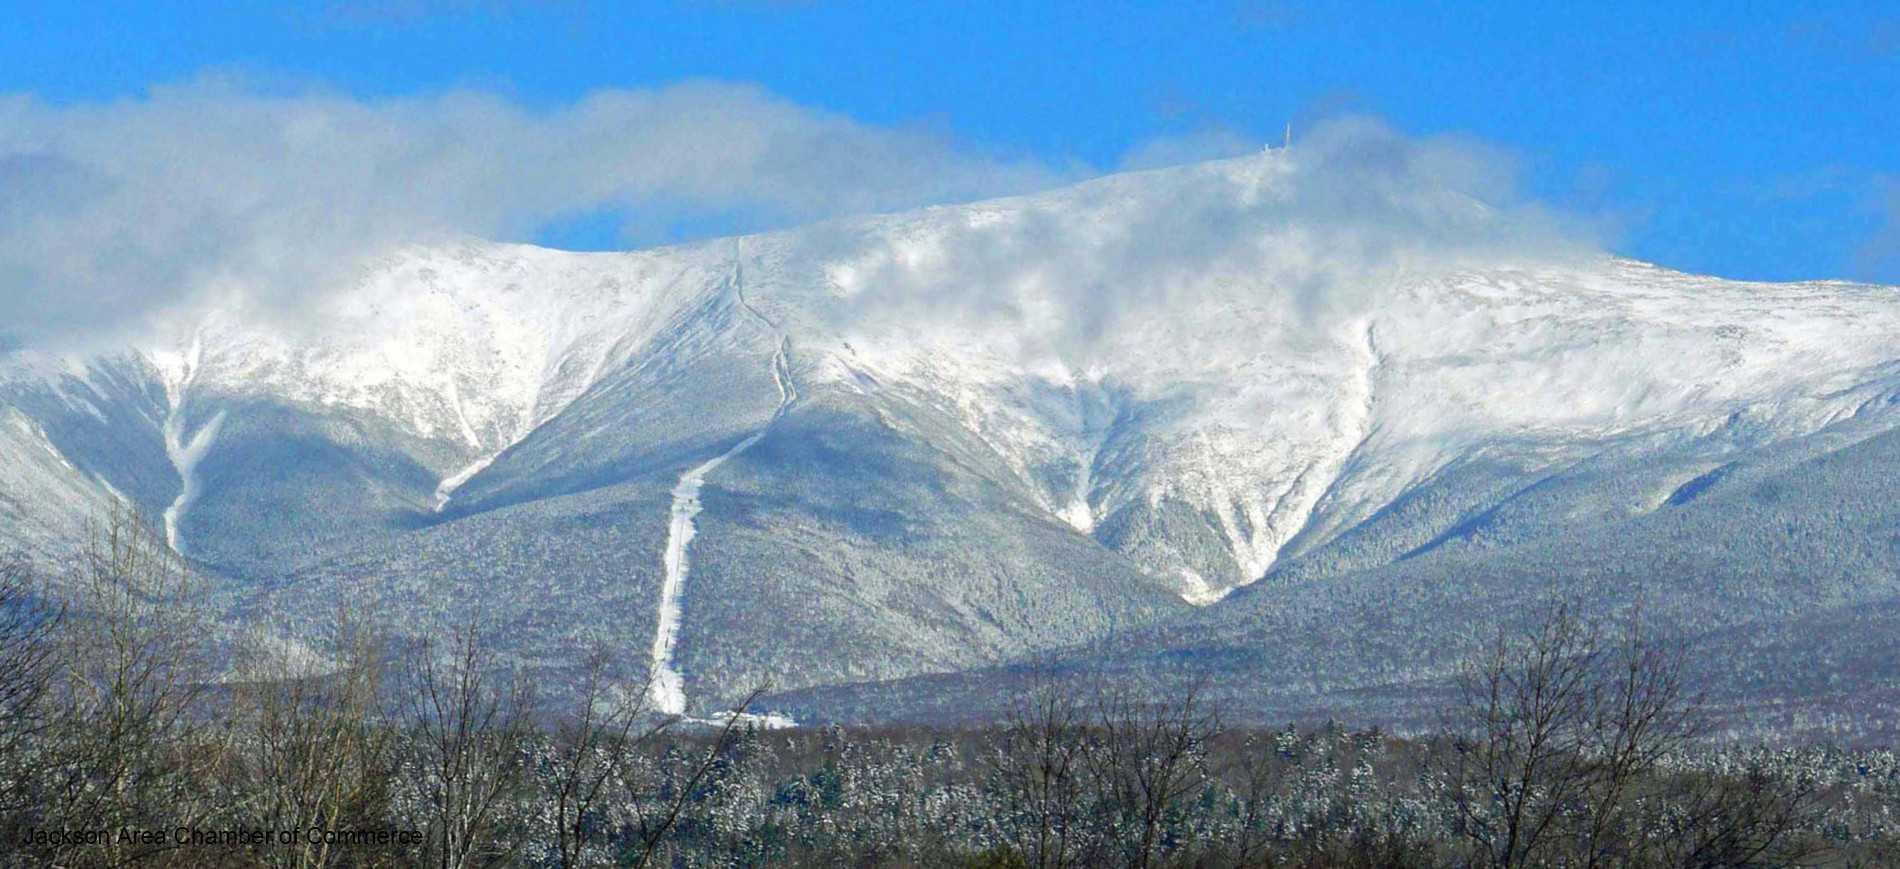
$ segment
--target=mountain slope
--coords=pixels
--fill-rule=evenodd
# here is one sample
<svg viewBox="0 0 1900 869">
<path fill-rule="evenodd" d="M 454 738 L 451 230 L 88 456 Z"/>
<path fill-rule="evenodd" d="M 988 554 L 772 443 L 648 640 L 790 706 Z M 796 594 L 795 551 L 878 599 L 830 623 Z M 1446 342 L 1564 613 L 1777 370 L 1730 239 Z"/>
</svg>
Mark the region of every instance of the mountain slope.
<svg viewBox="0 0 1900 869">
<path fill-rule="evenodd" d="M 1900 434 L 1884 406 L 1807 438 L 1724 454 L 1723 473 L 1688 496 L 1623 514 L 1600 509 L 1606 496 L 1655 491 L 1656 480 L 1680 479 L 1708 461 L 1677 453 L 1574 466 L 1459 518 L 1434 523 L 1433 544 L 1361 569 L 1321 549 L 1313 562 L 1292 564 L 1212 607 L 1040 658 L 1038 665 L 1088 678 L 1112 672 L 1164 693 L 1206 678 L 1210 696 L 1238 717 L 1268 721 L 1337 718 L 1408 728 L 1431 727 L 1461 660 L 1503 625 L 1523 624 L 1543 599 L 1572 599 L 1594 614 L 1622 617 L 1638 613 L 1652 626 L 1689 642 L 1691 680 L 1707 697 L 1724 732 L 1743 737 L 1802 736 L 1889 742 L 1896 733 L 1891 710 L 1900 699 L 1900 674 L 1893 669 L 1900 584 L 1900 511 L 1893 481 L 1900 472 Z M 965 720 L 997 714 L 1028 670 L 1016 667 L 815 690 L 771 698 L 775 706 L 816 721 L 900 715 L 913 720 Z M 1496 469 L 1474 469 L 1475 482 L 1455 473 L 1422 487 L 1421 500 L 1444 488 L 1450 499 L 1488 485 Z"/>
<path fill-rule="evenodd" d="M 1367 186 L 1342 199 L 1323 171 L 1288 152 L 1114 178 L 1043 194 L 630 254 L 576 254 L 473 242 L 394 254 L 296 312 L 183 311 L 169 333 L 101 358 L 13 351 L 0 378 L 0 534 L 50 555 L 102 506 L 121 498 L 164 522 L 177 548 L 204 566 L 234 618 L 271 617 L 292 633 L 312 630 L 339 601 L 370 602 L 419 631 L 475 617 L 533 666 L 556 668 L 579 646 L 605 643 L 634 673 L 678 674 L 678 705 L 698 711 L 767 682 L 805 715 L 840 714 L 886 694 L 921 710 L 929 696 L 832 687 L 997 666 L 1062 649 L 1075 662 L 1196 660 L 1210 672 L 1266 682 L 1258 710 L 1309 708 L 1382 684 L 1425 686 L 1443 673 L 1438 631 L 1478 626 L 1550 590 L 1583 591 L 1607 607 L 1639 598 L 1693 634 L 1839 618 L 1839 607 L 1893 597 L 1891 564 L 1861 543 L 1888 519 L 1844 467 L 1874 469 L 1900 387 L 1900 301 L 1888 289 L 1839 283 L 1743 284 L 1685 275 L 1513 232 L 1520 219 L 1445 190 Z M 1809 544 L 1760 549 L 1795 514 L 1827 530 Z M 1739 491 L 1771 484 L 1797 507 L 1759 510 Z M 1841 559 L 1861 570 L 1847 594 Z"/>
</svg>

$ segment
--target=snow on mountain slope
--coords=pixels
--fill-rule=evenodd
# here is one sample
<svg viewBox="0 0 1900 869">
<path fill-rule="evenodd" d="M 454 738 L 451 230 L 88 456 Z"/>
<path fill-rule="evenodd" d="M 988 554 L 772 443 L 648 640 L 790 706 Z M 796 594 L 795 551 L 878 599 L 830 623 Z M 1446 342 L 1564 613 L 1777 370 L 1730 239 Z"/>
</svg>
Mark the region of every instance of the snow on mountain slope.
<svg viewBox="0 0 1900 869">
<path fill-rule="evenodd" d="M 1294 309 L 1270 259 L 1252 272 L 1182 276 L 1168 296 L 1109 314 L 1091 343 L 1074 343 L 1062 313 L 1032 314 L 1063 298 L 1039 284 L 1062 280 L 1027 261 L 1000 302 L 957 303 L 960 263 L 871 268 L 859 264 L 894 256 L 889 238 L 1008 231 L 1028 217 L 995 206 L 966 213 L 948 209 L 873 229 L 860 248 L 838 258 L 809 258 L 800 233 L 755 240 L 759 304 L 782 312 L 821 388 L 863 389 L 864 378 L 944 404 L 1033 490 L 1052 514 L 1087 534 L 1119 513 L 1147 514 L 1172 501 L 1210 519 L 1225 551 L 1217 558 L 1168 551 L 1168 541 L 1143 539 L 1129 548 L 1199 603 L 1263 575 L 1295 533 L 1352 526 L 1452 460 L 1478 450 L 1549 463 L 1614 438 L 1658 432 L 1706 433 L 1746 409 L 1766 431 L 1799 434 L 1849 414 L 1890 377 L 1900 312 L 1878 289 L 1839 284 L 1761 286 L 1700 279 L 1621 260 L 1390 273 L 1361 288 L 1363 307 L 1309 314 Z M 335 331 L 313 346 L 213 323 L 191 340 L 214 342 L 196 377 L 205 389 L 357 410 L 392 419 L 467 454 L 470 464 L 444 476 L 438 507 L 491 460 L 621 366 L 684 300 L 668 293 L 734 268 L 730 253 L 711 246 L 639 257 L 574 256 L 517 247 L 424 256 L 377 275 L 338 302 Z M 870 317 L 852 317 L 863 275 L 896 269 L 909 287 L 949 299 L 898 325 L 873 297 Z M 1016 206 L 1053 221 L 1088 205 L 1033 199 Z M 178 352 L 153 354 L 169 377 L 182 377 Z"/>
<path fill-rule="evenodd" d="M 1052 664 L 1082 685 L 1103 675 L 1164 697 L 1200 682 L 1208 701 L 1236 719 L 1260 722 L 1349 720 L 1416 732 L 1441 726 L 1444 697 L 1470 655 L 1485 648 L 1500 628 L 1527 628 L 1550 600 L 1570 601 L 1591 615 L 1615 620 L 1639 613 L 1647 628 L 1690 647 L 1688 682 L 1705 696 L 1719 733 L 1749 741 L 1793 737 L 1888 744 L 1900 731 L 1891 709 L 1900 692 L 1894 603 L 1900 599 L 1900 430 L 1892 412 L 1900 394 L 1891 394 L 1856 415 L 1802 438 L 1762 440 L 1740 428 L 1658 452 L 1643 444 L 1519 479 L 1481 460 L 1463 463 L 1426 482 L 1339 541 L 1291 556 L 1268 579 L 1211 606 L 1122 632 L 1105 642 L 1061 650 Z M 1007 666 L 883 683 L 824 687 L 767 697 L 767 703 L 804 721 L 881 720 L 969 721 L 1002 715 L 1025 668 Z"/>
<path fill-rule="evenodd" d="M 151 352 L 167 378 L 226 393 L 258 393 L 291 403 L 339 407 L 398 421 L 420 437 L 457 443 L 474 455 L 493 455 L 560 411 L 609 367 L 622 363 L 673 302 L 669 288 L 718 260 L 678 250 L 667 255 L 576 255 L 525 247 L 466 244 L 445 249 L 410 252 L 373 265 L 356 287 L 313 303 L 296 328 L 274 328 L 268 323 L 235 323 L 227 316 L 213 315 L 180 346 Z"/>
<path fill-rule="evenodd" d="M 797 400 L 797 390 L 787 360 L 790 340 L 782 338 L 779 351 L 772 358 L 772 375 L 780 393 L 779 403 L 767 425 L 709 460 L 684 473 L 670 493 L 672 499 L 664 559 L 664 576 L 653 648 L 649 689 L 656 709 L 664 714 L 682 714 L 686 703 L 682 676 L 672 663 L 678 637 L 682 587 L 690 571 L 689 549 L 697 528 L 693 522 L 702 509 L 701 492 L 707 476 L 728 461 L 754 446 L 768 433 L 770 425 L 781 419 Z M 733 285 L 737 302 L 747 313 L 770 325 L 745 299 L 742 267 L 735 266 Z"/>
<path fill-rule="evenodd" d="M 0 409 L 0 465 L 0 519 L 6 529 L 4 543 L 44 554 L 61 541 L 75 538 L 88 518 L 109 506 L 113 491 L 92 481 L 56 448 L 39 422 L 15 407 Z"/>
<path fill-rule="evenodd" d="M 869 679 L 991 662 L 1166 615 L 1171 605 L 1138 588 L 1205 606 L 1313 552 L 1386 562 L 1426 541 L 1364 541 L 1419 497 L 1450 498 L 1404 533 L 1436 536 L 1557 471 L 1613 456 L 1696 451 L 1652 480 L 1618 482 L 1610 511 L 1650 512 L 1723 462 L 1721 450 L 1787 441 L 1849 421 L 1900 388 L 1900 300 L 1889 289 L 1839 283 L 1747 284 L 1683 275 L 1519 231 L 1521 216 L 1430 185 L 1386 185 L 1306 164 L 1297 149 L 1192 167 L 1116 176 L 1053 192 L 637 253 L 579 254 L 473 242 L 395 253 L 294 313 L 180 312 L 173 332 L 114 358 L 58 360 L 16 350 L 0 379 L 0 500 L 21 535 L 46 539 L 107 498 L 123 497 L 166 519 L 176 546 L 236 580 L 403 572 L 403 549 L 430 540 L 432 571 L 452 573 L 462 557 L 506 564 L 477 531 L 489 514 L 588 530 L 643 566 L 619 593 L 651 599 L 624 629 L 677 643 L 686 683 L 772 671 L 773 656 L 797 655 L 806 680 Z M 659 501 L 696 468 L 693 565 L 674 626 L 656 628 L 670 515 Z M 833 632 L 879 663 L 732 639 L 769 599 L 804 636 Z M 933 575 L 954 546 L 1012 554 Z M 604 588 L 614 560 L 588 558 L 570 587 Z M 1099 582 L 1060 574 L 1085 560 Z"/>
<path fill-rule="evenodd" d="M 1362 521 L 1450 463 L 1477 454 L 1539 468 L 1574 460 L 1625 438 L 1702 436 L 1743 413 L 1765 438 L 1796 436 L 1846 417 L 1894 384 L 1900 303 L 1887 289 L 1836 283 L 1759 285 L 1700 278 L 1604 256 L 1552 248 L 1536 258 L 1474 246 L 1365 252 L 1361 229 L 1278 221 L 1281 198 L 1298 195 L 1293 162 L 1272 156 L 1117 178 L 1037 197 L 905 215 L 779 238 L 783 260 L 759 297 L 806 319 L 800 348 L 842 387 L 903 390 L 943 403 L 1032 487 L 1049 513 L 1135 557 L 1198 603 L 1263 576 L 1296 534 L 1311 544 Z M 1190 551 L 1162 532 L 1172 505 L 1212 531 L 1219 552 Z M 1178 225 L 1225 234 L 1219 241 L 1150 240 Z M 1456 210 L 1456 197 L 1427 207 Z"/>
</svg>

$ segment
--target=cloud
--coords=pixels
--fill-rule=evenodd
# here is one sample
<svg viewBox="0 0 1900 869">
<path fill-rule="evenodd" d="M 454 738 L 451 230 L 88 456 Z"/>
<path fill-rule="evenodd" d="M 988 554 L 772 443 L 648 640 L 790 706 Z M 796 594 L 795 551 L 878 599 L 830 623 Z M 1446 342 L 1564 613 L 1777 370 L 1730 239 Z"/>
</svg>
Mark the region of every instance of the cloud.
<svg viewBox="0 0 1900 869">
<path fill-rule="evenodd" d="M 1076 179 L 1082 170 L 976 156 L 929 132 L 865 124 L 798 105 L 751 86 L 696 81 L 653 90 L 602 91 L 570 104 L 538 109 L 475 90 L 374 101 L 309 89 L 270 93 L 227 81 L 208 80 L 157 89 L 137 100 L 57 106 L 26 96 L 0 97 L 0 304 L 6 305 L 5 342 L 111 341 L 182 304 L 214 300 L 295 321 L 304 301 L 348 283 L 366 262 L 396 248 L 457 238 L 533 241 L 548 228 L 616 220 L 628 241 L 653 242 L 657 227 L 763 228 L 1021 192 Z M 1515 160 L 1474 140 L 1409 138 L 1365 118 L 1315 125 L 1288 150 L 1260 156 L 1257 145 L 1218 129 L 1135 148 L 1122 166 L 1163 166 L 1246 152 L 1230 162 L 1176 167 L 1165 185 L 1106 178 L 993 223 L 949 228 L 924 258 L 844 239 L 855 221 L 809 233 L 820 242 L 839 232 L 837 256 L 853 258 L 864 292 L 854 321 L 929 313 L 1007 327 L 1025 340 L 1084 354 L 1139 311 L 1215 287 L 1271 288 L 1290 318 L 1311 320 L 1372 303 L 1367 293 L 1400 267 L 1590 247 L 1589 232 L 1517 195 Z"/>
<path fill-rule="evenodd" d="M 1057 198 L 1037 198 L 964 225 L 940 226 L 921 247 L 909 233 L 889 242 L 841 241 L 834 276 L 851 300 L 842 323 L 871 332 L 931 323 L 1010 339 L 1023 356 L 1057 355 L 1072 367 L 1087 367 L 1157 311 L 1266 307 L 1289 334 L 1319 335 L 1380 305 L 1399 275 L 1507 263 L 1546 263 L 1600 251 L 1593 227 L 1520 197 L 1517 164 L 1508 153 L 1468 139 L 1406 137 L 1369 118 L 1346 118 L 1318 125 L 1287 149 L 1216 162 L 1093 181 Z"/>
<path fill-rule="evenodd" d="M 1157 138 L 1137 146 L 1122 157 L 1119 168 L 1123 171 L 1138 171 L 1234 157 L 1259 151 L 1261 147 L 1259 143 L 1238 131 L 1222 127 L 1210 126 L 1188 133 Z"/>
<path fill-rule="evenodd" d="M 0 301 L 11 314 L 0 329 L 18 339 L 48 339 L 132 325 L 179 302 L 232 291 L 266 307 L 283 305 L 346 277 L 361 261 L 391 247 L 461 236 L 525 241 L 547 222 L 608 210 L 637 228 L 711 214 L 740 216 L 746 225 L 765 226 L 988 196 L 1048 185 L 1058 177 L 1042 166 L 972 157 L 939 137 L 913 130 L 872 126 L 790 103 L 756 87 L 700 81 L 651 90 L 601 91 L 569 105 L 534 109 L 479 91 L 369 101 L 321 91 L 266 93 L 227 81 L 208 80 L 156 89 L 143 98 L 55 107 L 28 95 L 0 96 Z"/>
</svg>

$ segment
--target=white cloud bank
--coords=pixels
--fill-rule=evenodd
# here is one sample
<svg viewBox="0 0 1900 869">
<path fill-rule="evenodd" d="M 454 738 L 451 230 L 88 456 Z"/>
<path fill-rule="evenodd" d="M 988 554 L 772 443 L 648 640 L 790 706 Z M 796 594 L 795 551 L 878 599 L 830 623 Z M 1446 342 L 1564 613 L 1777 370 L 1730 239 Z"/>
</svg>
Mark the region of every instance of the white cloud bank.
<svg viewBox="0 0 1900 869">
<path fill-rule="evenodd" d="M 1026 191 L 1077 177 L 1035 161 L 1005 162 L 972 155 L 924 132 L 870 125 L 793 104 L 752 86 L 697 81 L 646 91 L 603 91 L 568 105 L 534 109 L 479 91 L 376 100 L 319 92 L 270 93 L 207 79 L 116 102 L 53 106 L 29 96 L 0 97 L 0 307 L 0 341 L 52 342 L 114 336 L 179 303 L 210 298 L 267 312 L 297 311 L 297 301 L 347 281 L 365 260 L 395 247 L 460 237 L 529 241 L 541 226 L 607 210 L 636 228 L 711 215 L 737 215 L 752 226 L 782 224 Z M 897 271 L 878 276 L 886 312 L 952 304 L 1005 311 L 1017 302 L 1008 290 L 1057 273 L 1074 292 L 1064 344 L 1088 343 L 1127 311 L 1162 302 L 1183 273 L 1211 273 L 1261 262 L 1261 244 L 1277 243 L 1278 280 L 1305 309 L 1324 308 L 1419 251 L 1543 247 L 1570 236 L 1559 217 L 1517 198 L 1512 160 L 1475 142 L 1406 138 L 1370 120 L 1350 119 L 1315 127 L 1297 143 L 1272 195 L 1243 198 L 1220 172 L 1150 197 L 1111 228 L 1039 214 L 943 240 L 954 275 Z M 1151 143 L 1132 152 L 1125 165 L 1161 165 L 1252 148 L 1230 133 Z"/>
<path fill-rule="evenodd" d="M 206 81 L 155 89 L 144 98 L 56 107 L 29 96 L 0 96 L 0 303 L 8 312 L 0 328 L 18 341 L 68 337 L 128 326 L 183 299 L 241 289 L 243 298 L 274 308 L 343 277 L 367 256 L 392 247 L 459 235 L 523 241 L 548 222 L 609 208 L 644 226 L 709 214 L 740 214 L 758 223 L 781 223 L 981 197 L 1048 185 L 1057 176 L 1039 165 L 975 158 L 928 134 L 865 124 L 789 103 L 755 87 L 695 81 L 648 91 L 603 91 L 566 106 L 538 110 L 477 91 L 371 101 L 322 92 L 262 93 L 230 82 Z"/>
</svg>

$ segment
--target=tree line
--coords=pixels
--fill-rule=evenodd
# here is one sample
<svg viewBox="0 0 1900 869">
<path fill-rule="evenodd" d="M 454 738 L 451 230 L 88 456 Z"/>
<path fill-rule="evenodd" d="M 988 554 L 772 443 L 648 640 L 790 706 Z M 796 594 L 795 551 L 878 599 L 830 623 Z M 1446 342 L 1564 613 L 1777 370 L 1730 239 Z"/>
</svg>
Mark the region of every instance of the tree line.
<svg viewBox="0 0 1900 869">
<path fill-rule="evenodd" d="M 1891 752 L 1723 746 L 1707 741 L 1701 703 L 1682 678 L 1690 650 L 1630 619 L 1608 624 L 1560 602 L 1477 649 L 1445 699 L 1442 727 L 1404 738 L 1334 726 L 1274 729 L 1224 720 L 1193 687 L 1158 699 L 1133 687 L 1030 668 L 1005 721 L 962 728 L 761 729 L 741 711 L 704 722 L 653 713 L 643 683 L 611 649 L 584 654 L 552 691 L 500 656 L 473 625 L 437 637 L 405 638 L 346 609 L 308 646 L 263 633 L 224 641 L 199 619 L 200 588 L 188 566 L 132 514 L 118 511 L 100 519 L 59 576 L 16 556 L 0 562 L 0 866 L 85 867 L 896 866 L 1023 867 L 1605 867 L 1882 866 L 1900 861 L 1900 763 Z"/>
</svg>

